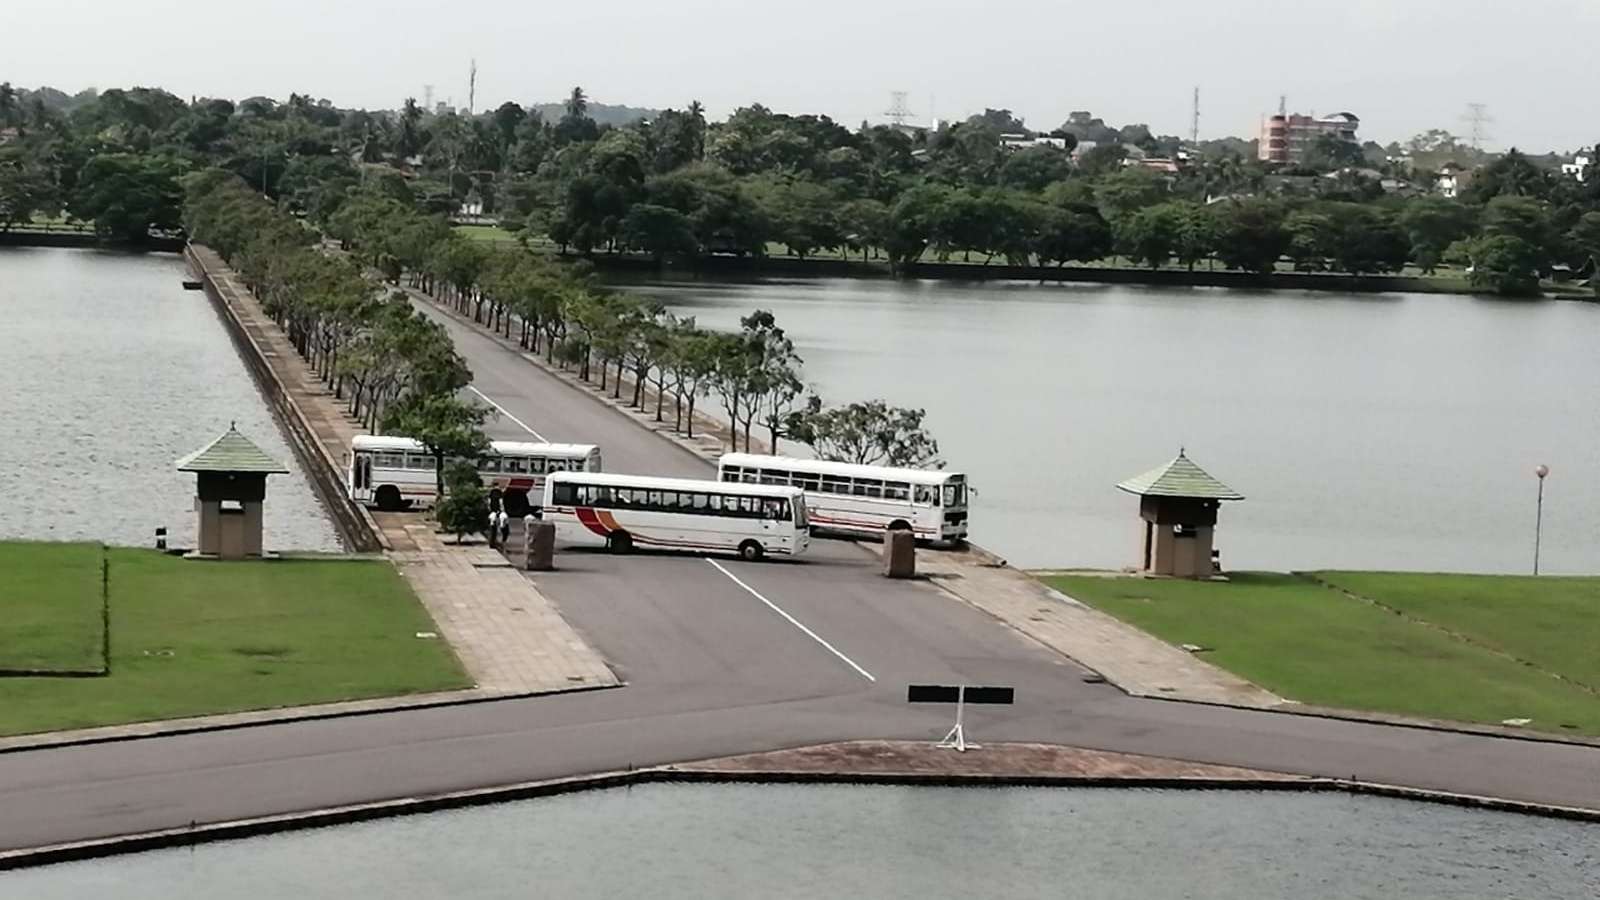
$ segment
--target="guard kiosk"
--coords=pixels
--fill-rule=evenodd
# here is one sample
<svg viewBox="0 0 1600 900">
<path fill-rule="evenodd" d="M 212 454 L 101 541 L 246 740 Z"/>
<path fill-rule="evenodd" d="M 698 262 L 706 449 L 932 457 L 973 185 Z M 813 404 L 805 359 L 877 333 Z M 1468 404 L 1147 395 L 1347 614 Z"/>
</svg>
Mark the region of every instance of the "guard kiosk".
<svg viewBox="0 0 1600 900">
<path fill-rule="evenodd" d="M 1243 496 L 1207 473 L 1186 457 L 1181 448 L 1178 456 L 1170 462 L 1118 484 L 1119 489 L 1140 496 L 1141 540 L 1139 571 L 1153 575 L 1198 579 L 1209 578 L 1221 568 L 1214 561 L 1214 531 L 1221 500 L 1243 500 Z"/>
<path fill-rule="evenodd" d="M 287 469 L 238 432 L 231 422 L 229 430 L 206 447 L 178 461 L 177 470 L 197 474 L 196 510 L 199 518 L 197 548 L 188 555 L 195 558 L 234 560 L 264 557 L 262 509 L 265 497 L 267 477 L 271 474 L 288 474 Z"/>
</svg>

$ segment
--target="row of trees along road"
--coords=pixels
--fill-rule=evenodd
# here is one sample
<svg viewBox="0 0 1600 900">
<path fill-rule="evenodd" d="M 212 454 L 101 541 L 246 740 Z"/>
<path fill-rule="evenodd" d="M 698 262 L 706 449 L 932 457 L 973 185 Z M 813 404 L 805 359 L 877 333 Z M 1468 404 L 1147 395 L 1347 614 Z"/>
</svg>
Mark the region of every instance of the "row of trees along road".
<svg viewBox="0 0 1600 900">
<path fill-rule="evenodd" d="M 766 254 L 773 245 L 800 257 L 830 250 L 886 260 L 898 270 L 921 259 L 1094 264 L 1117 255 L 1143 265 L 1200 265 L 1266 273 L 1287 260 L 1302 270 L 1382 274 L 1409 263 L 1429 272 L 1443 262 L 1470 266 L 1474 287 L 1526 294 L 1560 265 L 1579 270 L 1600 251 L 1600 177 L 1581 182 L 1514 150 L 1480 168 L 1460 201 L 1433 196 L 1431 171 L 1385 160 L 1406 148 L 1330 143 L 1297 169 L 1271 168 L 1251 158 L 1251 145 L 1236 139 L 1202 142 L 1174 175 L 1123 164 L 1129 151 L 1172 157 L 1182 142 L 1143 128 L 1072 120 L 1051 132 L 1064 146 L 1002 147 L 1001 134 L 1033 132 L 1006 109 L 994 109 L 931 132 L 907 134 L 882 125 L 848 129 L 824 116 L 783 114 L 753 104 L 716 123 L 695 103 L 618 125 L 600 122 L 583 91 L 575 88 L 558 116 L 508 102 L 484 114 L 430 113 L 409 99 L 396 111 L 349 110 L 311 97 L 183 100 L 153 87 L 67 94 L 0 88 L 0 230 L 62 212 L 93 223 L 102 234 L 134 240 L 178 224 L 181 174 L 214 166 L 228 170 L 296 214 L 322 222 L 372 185 L 417 212 L 451 215 L 469 198 L 532 240 L 546 238 L 581 255 L 632 250 L 661 258 Z M 1437 166 L 1468 153 L 1425 134 L 1413 157 Z M 1100 144 L 1075 159 L 1069 150 L 1080 137 Z"/>
<path fill-rule="evenodd" d="M 481 427 L 488 410 L 461 400 L 458 392 L 471 381 L 471 373 L 442 327 L 413 310 L 403 293 L 385 291 L 364 277 L 360 267 L 348 259 L 319 251 L 316 234 L 298 219 L 278 209 L 232 175 L 213 168 L 186 178 L 183 225 L 193 239 L 213 248 L 234 267 L 315 372 L 368 428 L 406 434 L 424 443 L 435 456 L 437 487 L 444 492 L 444 460 L 461 457 L 474 458 L 489 446 Z"/>
<path fill-rule="evenodd" d="M 358 193 L 329 217 L 325 229 L 362 262 L 393 282 L 424 292 L 557 366 L 574 368 L 579 376 L 622 400 L 625 382 L 631 380 L 627 402 L 642 410 L 653 404 L 655 421 L 664 422 L 669 401 L 674 431 L 693 436 L 698 397 L 716 397 L 730 427 L 733 448 L 751 450 L 754 429 L 764 429 L 769 447 L 776 449 L 783 438 L 805 443 L 823 458 L 865 463 L 917 466 L 939 465 L 937 443 L 924 431 L 922 410 L 894 408 L 880 400 L 830 409 L 805 385 L 801 359 L 793 343 L 768 311 L 758 310 L 742 318 L 740 331 L 729 333 L 700 328 L 692 317 L 674 316 L 659 303 L 599 285 L 585 262 L 569 263 L 514 247 L 496 249 L 453 232 L 441 218 L 424 216 L 378 187 Z"/>
</svg>

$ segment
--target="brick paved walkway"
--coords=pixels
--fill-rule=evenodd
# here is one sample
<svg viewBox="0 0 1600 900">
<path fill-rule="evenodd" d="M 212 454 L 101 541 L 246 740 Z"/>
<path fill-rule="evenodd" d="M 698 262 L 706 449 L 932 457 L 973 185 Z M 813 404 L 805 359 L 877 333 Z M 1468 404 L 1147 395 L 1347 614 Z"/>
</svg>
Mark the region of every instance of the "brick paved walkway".
<svg viewBox="0 0 1600 900">
<path fill-rule="evenodd" d="M 1020 571 L 1000 564 L 979 551 L 962 553 L 922 551 L 918 553 L 917 568 L 950 593 L 1099 674 L 1131 695 L 1216 703 L 1270 709 L 1290 703 L 1191 654 L 1064 595 Z"/>
<path fill-rule="evenodd" d="M 499 554 L 481 543 L 460 545 L 443 543 L 420 513 L 379 513 L 373 518 L 390 556 L 428 610 L 443 637 L 451 644 L 482 694 L 526 694 L 621 684 L 602 658 L 561 616 L 557 608 Z M 213 250 L 194 244 L 194 255 L 210 274 L 224 300 L 316 436 L 319 450 L 336 472 L 342 469 L 353 437 L 364 430 L 302 360 L 280 328 L 261 309 L 257 301 Z"/>
</svg>

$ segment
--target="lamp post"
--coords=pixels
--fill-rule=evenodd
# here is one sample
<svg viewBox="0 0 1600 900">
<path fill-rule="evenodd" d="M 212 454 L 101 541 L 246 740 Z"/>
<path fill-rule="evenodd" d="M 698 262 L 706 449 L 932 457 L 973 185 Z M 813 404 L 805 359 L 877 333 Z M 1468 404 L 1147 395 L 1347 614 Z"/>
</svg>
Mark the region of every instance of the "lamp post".
<svg viewBox="0 0 1600 900">
<path fill-rule="evenodd" d="M 1541 464 L 1535 467 L 1534 472 L 1538 480 L 1538 487 L 1536 515 L 1535 543 L 1533 565 L 1533 575 L 1537 576 L 1539 572 L 1539 566 L 1542 523 L 1542 507 L 1543 487 L 1550 470 L 1547 465 Z"/>
</svg>

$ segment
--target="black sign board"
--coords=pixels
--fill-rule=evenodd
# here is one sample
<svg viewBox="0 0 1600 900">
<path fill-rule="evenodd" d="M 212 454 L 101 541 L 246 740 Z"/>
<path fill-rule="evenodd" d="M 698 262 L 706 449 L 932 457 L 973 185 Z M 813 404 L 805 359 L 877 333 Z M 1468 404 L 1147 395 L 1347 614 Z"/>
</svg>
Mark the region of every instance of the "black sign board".
<svg viewBox="0 0 1600 900">
<path fill-rule="evenodd" d="M 928 685 L 908 685 L 907 703 L 956 703 L 960 701 L 971 704 L 1011 705 L 1014 701 L 1014 687 L 984 686 Z"/>
</svg>

